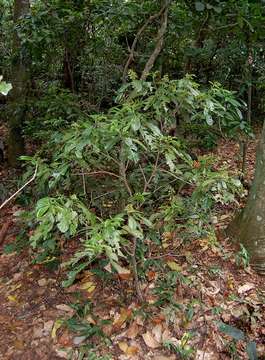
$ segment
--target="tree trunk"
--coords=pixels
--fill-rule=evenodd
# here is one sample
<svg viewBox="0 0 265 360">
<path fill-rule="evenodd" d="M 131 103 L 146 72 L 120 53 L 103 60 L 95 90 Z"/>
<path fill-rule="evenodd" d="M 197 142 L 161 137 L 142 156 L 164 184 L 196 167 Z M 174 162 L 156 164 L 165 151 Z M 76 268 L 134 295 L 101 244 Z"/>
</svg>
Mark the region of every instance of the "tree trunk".
<svg viewBox="0 0 265 360">
<path fill-rule="evenodd" d="M 17 166 L 18 157 L 24 153 L 23 125 L 26 106 L 26 99 L 28 84 L 28 71 L 26 65 L 25 55 L 22 49 L 21 41 L 18 33 L 17 26 L 19 23 L 20 19 L 28 14 L 30 7 L 29 0 L 14 0 L 14 6 L 13 19 L 14 23 L 13 48 L 12 73 L 12 84 L 13 88 L 10 93 L 10 97 L 13 108 L 12 116 L 9 122 L 8 154 L 8 161 L 11 166 Z"/>
<path fill-rule="evenodd" d="M 265 275 L 265 121 L 264 123 L 261 138 L 257 149 L 255 177 L 251 188 L 246 207 L 231 223 L 228 228 L 228 233 L 236 241 L 243 244 L 248 251 L 250 256 L 250 262 L 253 268 L 258 272 Z"/>
</svg>

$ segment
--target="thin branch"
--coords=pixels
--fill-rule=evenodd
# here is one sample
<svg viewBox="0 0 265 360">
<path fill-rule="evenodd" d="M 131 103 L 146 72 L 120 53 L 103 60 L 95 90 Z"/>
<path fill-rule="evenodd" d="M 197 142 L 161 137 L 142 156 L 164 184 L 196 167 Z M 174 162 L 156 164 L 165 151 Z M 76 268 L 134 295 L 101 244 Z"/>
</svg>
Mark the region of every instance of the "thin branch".
<svg viewBox="0 0 265 360">
<path fill-rule="evenodd" d="M 146 192 L 149 186 L 157 171 L 159 158 L 160 157 L 160 153 L 158 153 L 156 159 L 154 167 L 150 177 L 145 185 L 144 192 Z"/>
<path fill-rule="evenodd" d="M 83 172 L 82 174 L 82 178 L 83 188 L 83 193 L 85 197 L 87 195 L 86 188 L 85 176 Z"/>
<path fill-rule="evenodd" d="M 229 24 L 214 28 L 215 27 L 210 27 L 212 31 L 215 31 L 228 28 L 230 27 L 234 27 L 238 25 L 237 21 L 236 23 L 233 23 Z"/>
<path fill-rule="evenodd" d="M 132 196 L 132 191 L 129 185 L 126 174 L 126 169 L 123 163 L 120 163 L 120 172 L 121 176 L 120 177 L 122 178 L 126 188 L 130 196 Z"/>
<path fill-rule="evenodd" d="M 123 180 L 124 179 L 120 176 L 114 173 L 108 171 L 100 170 L 98 171 L 88 172 L 76 173 L 73 175 L 79 175 L 81 176 L 85 175 L 90 176 L 99 175 L 103 174 L 108 175 L 112 177 L 115 177 Z"/>
<path fill-rule="evenodd" d="M 124 169 L 123 164 L 121 167 L 121 174 L 123 175 L 118 175 L 114 173 L 107 171 L 102 170 L 90 172 L 75 173 L 74 175 L 84 176 L 85 175 L 90 176 L 101 175 L 107 175 L 113 177 L 115 177 L 123 181 L 126 188 L 130 196 L 132 196 L 132 192 L 128 183 L 125 170 Z"/>
<path fill-rule="evenodd" d="M 161 16 L 162 16 L 162 23 L 157 35 L 156 45 L 154 50 L 153 52 L 150 56 L 147 62 L 143 71 L 140 79 L 145 81 L 147 77 L 153 67 L 155 62 L 161 51 L 163 47 L 164 40 L 164 36 L 166 32 L 167 28 L 168 18 L 168 8 L 169 4 L 170 3 L 166 2 L 164 9 Z"/>
<path fill-rule="evenodd" d="M 133 61 L 135 49 L 138 41 L 140 37 L 150 23 L 161 16 L 165 10 L 165 9 L 167 6 L 167 4 L 165 4 L 158 13 L 151 16 L 150 16 L 140 29 L 138 31 L 134 39 L 132 46 L 131 45 L 129 56 L 126 63 L 123 71 L 123 75 L 122 79 L 123 83 L 125 83 L 128 70 L 131 63 Z"/>
<path fill-rule="evenodd" d="M 189 185 L 193 185 L 192 183 L 188 182 L 177 176 L 171 172 L 164 169 L 160 169 L 160 171 L 166 173 L 170 175 L 176 179 L 180 181 Z"/>
<path fill-rule="evenodd" d="M 12 195 L 7 199 L 0 205 L 0 210 L 14 198 L 27 186 L 33 181 L 35 180 L 37 173 L 38 166 L 37 164 L 33 175 L 21 188 L 20 188 Z"/>
<path fill-rule="evenodd" d="M 144 181 L 144 187 L 143 192 L 145 192 L 145 190 L 147 182 L 146 175 L 145 177 L 144 171 L 141 165 L 142 164 L 139 164 L 140 170 L 142 174 Z"/>
<path fill-rule="evenodd" d="M 137 242 L 137 238 L 135 237 L 133 237 L 133 247 L 131 256 L 132 261 L 132 265 L 134 278 L 136 293 L 138 298 L 140 302 L 142 302 L 144 301 L 143 296 L 140 285 L 139 280 L 137 268 L 136 255 Z"/>
<path fill-rule="evenodd" d="M 102 154 L 108 158 L 109 158 L 115 163 L 119 166 L 120 166 L 120 165 L 119 161 L 118 161 L 107 153 L 101 152 Z"/>
</svg>

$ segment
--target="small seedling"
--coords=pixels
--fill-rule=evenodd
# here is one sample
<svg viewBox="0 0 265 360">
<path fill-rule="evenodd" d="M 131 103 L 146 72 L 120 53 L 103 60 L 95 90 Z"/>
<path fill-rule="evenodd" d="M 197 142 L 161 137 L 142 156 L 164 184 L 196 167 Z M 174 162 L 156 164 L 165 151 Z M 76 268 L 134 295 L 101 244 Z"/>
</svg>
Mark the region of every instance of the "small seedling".
<svg viewBox="0 0 265 360">
<path fill-rule="evenodd" d="M 243 266 L 243 268 L 247 268 L 249 266 L 250 258 L 248 253 L 245 247 L 241 244 L 240 245 L 240 251 L 236 253 L 236 258 L 235 258 L 237 266 Z"/>
</svg>

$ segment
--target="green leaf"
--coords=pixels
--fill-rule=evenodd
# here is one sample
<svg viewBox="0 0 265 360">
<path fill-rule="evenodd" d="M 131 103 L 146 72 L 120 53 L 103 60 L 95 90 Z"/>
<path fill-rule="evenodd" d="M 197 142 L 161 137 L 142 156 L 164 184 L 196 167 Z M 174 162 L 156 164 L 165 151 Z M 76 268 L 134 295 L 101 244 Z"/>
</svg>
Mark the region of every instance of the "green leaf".
<svg viewBox="0 0 265 360">
<path fill-rule="evenodd" d="M 225 324 L 221 322 L 219 322 L 218 325 L 219 330 L 229 336 L 236 340 L 243 340 L 245 339 L 245 335 L 243 331 L 240 330 L 235 327 Z"/>
<path fill-rule="evenodd" d="M 68 223 L 67 219 L 66 219 L 63 217 L 61 217 L 60 222 L 57 223 L 57 226 L 60 231 L 60 232 L 65 233 L 68 231 L 69 227 L 69 223 Z"/>
<path fill-rule="evenodd" d="M 9 83 L 4 82 L 6 81 L 1 81 L 0 84 L 0 92 L 1 94 L 6 96 L 11 89 L 12 89 L 12 85 Z"/>
<path fill-rule="evenodd" d="M 256 343 L 252 341 L 248 342 L 248 343 L 246 347 L 246 351 L 248 355 L 250 360 L 258 360 L 257 352 L 256 347 Z"/>
<path fill-rule="evenodd" d="M 76 276 L 84 269 L 88 266 L 88 262 L 84 262 L 86 263 L 83 263 L 78 266 L 73 270 L 69 272 L 68 271 L 67 277 L 68 275 L 68 279 L 63 281 L 62 284 L 63 287 L 68 287 L 72 285 L 75 280 Z"/>
<path fill-rule="evenodd" d="M 38 209 L 37 213 L 36 215 L 39 220 L 49 209 L 49 204 L 48 206 L 44 206 Z"/>
<path fill-rule="evenodd" d="M 196 3 L 195 1 L 195 7 L 197 11 L 201 11 L 200 12 L 205 10 L 205 4 L 201 2 L 197 1 Z"/>
<path fill-rule="evenodd" d="M 129 216 L 128 220 L 128 224 L 129 228 L 133 231 L 137 229 L 137 225 L 138 225 L 135 219 L 131 216 Z"/>
<path fill-rule="evenodd" d="M 213 124 L 213 119 L 211 115 L 207 114 L 206 115 L 206 121 L 209 126 L 212 126 Z"/>
<path fill-rule="evenodd" d="M 138 131 L 140 129 L 141 125 L 141 123 L 139 117 L 134 117 L 132 123 L 131 121 L 131 126 L 134 132 Z"/>
<path fill-rule="evenodd" d="M 217 6 L 215 7 L 214 8 L 215 12 L 219 14 L 222 12 L 222 8 Z"/>
<path fill-rule="evenodd" d="M 36 207 L 36 215 L 39 220 L 49 209 L 51 205 L 51 203 L 50 198 L 46 197 L 47 198 L 43 198 L 38 201 Z"/>
</svg>

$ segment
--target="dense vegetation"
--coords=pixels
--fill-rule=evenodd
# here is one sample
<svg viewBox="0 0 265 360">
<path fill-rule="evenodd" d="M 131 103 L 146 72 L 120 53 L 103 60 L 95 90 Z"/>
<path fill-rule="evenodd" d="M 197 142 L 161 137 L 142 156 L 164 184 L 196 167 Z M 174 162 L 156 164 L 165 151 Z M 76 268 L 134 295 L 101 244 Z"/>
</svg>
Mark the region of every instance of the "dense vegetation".
<svg viewBox="0 0 265 360">
<path fill-rule="evenodd" d="M 196 239 L 208 239 L 213 245 L 217 243 L 213 220 L 217 207 L 238 203 L 244 195 L 245 157 L 248 140 L 253 137 L 252 123 L 262 118 L 265 104 L 264 81 L 264 61 L 265 9 L 262 1 L 234 0 L 171 1 L 135 0 L 55 0 L 49 1 L 1 0 L 0 27 L 4 36 L 0 40 L 1 101 L 1 120 L 9 130 L 9 137 L 0 139 L 0 149 L 9 166 L 23 168 L 22 185 L 35 173 L 34 181 L 19 194 L 18 201 L 24 210 L 19 213 L 22 231 L 16 242 L 5 247 L 7 252 L 20 249 L 22 242 L 33 249 L 32 254 L 33 261 L 55 268 L 62 265 L 66 270 L 63 287 L 71 286 L 82 272 L 95 265 L 101 274 L 107 268 L 112 274 L 133 279 L 136 297 L 141 304 L 145 301 L 141 282 L 150 263 L 148 256 L 151 242 L 157 248 L 163 249 L 165 240 L 176 236 L 184 247 Z M 242 151 L 242 166 L 231 174 L 227 168 L 216 166 L 218 159 L 209 153 L 222 138 L 238 140 Z M 60 261 L 66 243 L 75 241 L 75 252 L 61 265 Z M 191 356 L 185 347 L 177 349 L 177 353 L 184 358 Z M 241 245 L 241 257 L 247 266 L 248 256 L 245 247 Z M 250 358 L 256 352 L 249 346 Z M 231 334 L 233 330 L 225 328 L 224 332 Z"/>
</svg>

